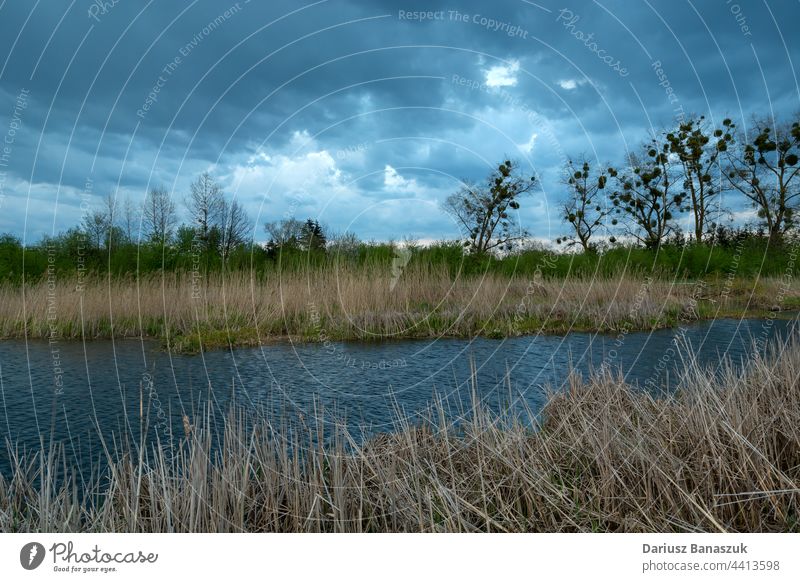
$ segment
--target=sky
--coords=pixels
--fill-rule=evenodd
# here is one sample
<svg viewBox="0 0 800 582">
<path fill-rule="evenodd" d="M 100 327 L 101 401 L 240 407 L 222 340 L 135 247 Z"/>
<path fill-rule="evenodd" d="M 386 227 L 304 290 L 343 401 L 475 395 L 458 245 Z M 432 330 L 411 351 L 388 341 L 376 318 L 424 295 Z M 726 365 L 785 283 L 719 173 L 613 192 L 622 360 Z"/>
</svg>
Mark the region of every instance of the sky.
<svg viewBox="0 0 800 582">
<path fill-rule="evenodd" d="M 522 202 L 518 220 L 538 238 L 549 240 L 565 233 L 557 207 L 564 196 L 561 174 L 566 159 L 585 156 L 601 165 L 619 163 L 653 131 L 669 126 L 682 116 L 702 114 L 716 124 L 728 116 L 745 128 L 755 115 L 787 119 L 800 109 L 800 91 L 795 64 L 800 62 L 800 38 L 792 31 L 800 13 L 799 1 L 542 1 L 513 0 L 444 2 L 324 0 L 315 2 L 198 0 L 181 2 L 0 0 L 0 232 L 11 232 L 29 244 L 74 225 L 109 194 L 141 205 L 149 188 L 164 185 L 173 195 L 183 220 L 189 183 L 206 170 L 222 184 L 227 196 L 243 204 L 253 221 L 253 240 L 265 240 L 264 222 L 292 218 L 315 218 L 335 232 L 354 232 L 364 240 L 444 239 L 458 236 L 456 225 L 440 206 L 465 181 L 481 180 L 504 159 L 514 159 L 539 180 L 540 189 Z M 732 198 L 729 208 L 736 217 L 747 217 L 747 210 Z"/>
</svg>

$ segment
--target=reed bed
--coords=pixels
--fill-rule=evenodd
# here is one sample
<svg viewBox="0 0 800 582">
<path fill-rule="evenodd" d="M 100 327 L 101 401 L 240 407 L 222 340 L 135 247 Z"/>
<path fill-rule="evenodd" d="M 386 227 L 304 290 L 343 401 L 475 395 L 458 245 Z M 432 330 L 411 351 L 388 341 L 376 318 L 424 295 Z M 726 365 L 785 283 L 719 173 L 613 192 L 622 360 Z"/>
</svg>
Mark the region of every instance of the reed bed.
<svg viewBox="0 0 800 582">
<path fill-rule="evenodd" d="M 788 344 L 773 346 L 767 356 L 755 355 L 743 371 L 728 362 L 715 372 L 687 359 L 685 376 L 676 392 L 660 398 L 631 387 L 610 373 L 598 373 L 584 380 L 573 374 L 567 389 L 553 393 L 541 415 L 493 414 L 476 406 L 457 425 L 446 421 L 441 403 L 433 409 L 428 422 L 412 425 L 400 422 L 396 431 L 359 443 L 342 428 L 323 439 L 321 426 L 286 442 L 269 423 L 246 423 L 242 412 L 232 412 L 218 435 L 201 419 L 186 419 L 186 437 L 175 448 L 109 446 L 109 469 L 95 471 L 90 483 L 58 482 L 55 477 L 66 460 L 57 447 L 32 456 L 13 455 L 14 471 L 10 480 L 0 479 L 0 531 L 107 532 L 778 532 L 800 531 L 800 344 L 796 338 Z M 213 447 L 215 437 L 222 437 L 223 447 Z"/>
<path fill-rule="evenodd" d="M 384 269 L 343 267 L 269 274 L 257 278 L 244 272 L 213 275 L 206 279 L 183 274 L 152 275 L 140 279 L 124 278 L 42 281 L 24 286 L 0 285 L 0 337 L 59 338 L 150 337 L 163 339 L 176 351 L 223 345 L 247 345 L 288 337 L 305 340 L 456 336 L 509 336 L 527 333 L 579 330 L 608 331 L 657 328 L 708 316 L 761 314 L 780 297 L 779 308 L 796 306 L 800 300 L 800 285 L 793 280 L 764 279 L 759 282 L 723 281 L 714 284 L 633 277 L 549 280 L 491 275 L 454 278 L 444 269 L 415 266 L 394 275 Z"/>
</svg>

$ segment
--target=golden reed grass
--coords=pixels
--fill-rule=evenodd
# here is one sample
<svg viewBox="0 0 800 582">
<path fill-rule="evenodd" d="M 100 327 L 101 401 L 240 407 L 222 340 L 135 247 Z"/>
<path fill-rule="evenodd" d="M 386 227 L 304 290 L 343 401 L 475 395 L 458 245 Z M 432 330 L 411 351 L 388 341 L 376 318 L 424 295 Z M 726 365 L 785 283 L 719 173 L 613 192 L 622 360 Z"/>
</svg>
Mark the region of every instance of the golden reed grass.
<svg viewBox="0 0 800 582">
<path fill-rule="evenodd" d="M 628 386 L 607 372 L 585 380 L 572 376 L 568 389 L 552 395 L 537 427 L 533 416 L 495 414 L 476 408 L 458 428 L 436 419 L 442 406 L 434 407 L 430 423 L 415 426 L 399 423 L 398 430 L 357 444 L 342 427 L 324 447 L 320 433 L 283 442 L 266 422 L 247 425 L 242 414 L 231 413 L 222 431 L 223 446 L 214 448 L 214 430 L 192 427 L 177 450 L 153 447 L 148 450 L 120 447 L 109 453 L 110 469 L 93 471 L 93 479 L 83 487 L 75 479 L 58 484 L 56 478 L 66 459 L 57 447 L 33 456 L 13 455 L 14 471 L 10 480 L 0 479 L 0 531 L 184 532 L 588 532 L 780 532 L 800 530 L 800 344 L 796 338 L 787 346 L 776 346 L 768 356 L 756 355 L 743 372 L 726 363 L 718 375 L 689 361 L 681 387 L 673 395 L 658 398 Z"/>
<path fill-rule="evenodd" d="M 443 270 L 411 268 L 393 283 L 392 274 L 385 269 L 344 267 L 256 278 L 241 272 L 195 280 L 187 275 L 169 274 L 138 279 L 123 278 L 87 279 L 78 292 L 76 280 L 37 283 L 25 286 L 0 285 L 0 337 L 44 338 L 54 334 L 62 338 L 153 337 L 171 340 L 173 350 L 187 346 L 186 339 L 195 336 L 212 344 L 250 344 L 288 336 L 314 340 L 322 334 L 333 339 L 491 335 L 504 336 L 543 331 L 646 329 L 671 325 L 679 320 L 726 315 L 740 316 L 771 305 L 779 295 L 785 303 L 800 300 L 800 285 L 792 280 L 788 287 L 779 279 L 767 279 L 759 282 L 725 281 L 712 285 L 641 278 L 538 280 L 493 274 L 482 277 L 452 278 Z"/>
</svg>

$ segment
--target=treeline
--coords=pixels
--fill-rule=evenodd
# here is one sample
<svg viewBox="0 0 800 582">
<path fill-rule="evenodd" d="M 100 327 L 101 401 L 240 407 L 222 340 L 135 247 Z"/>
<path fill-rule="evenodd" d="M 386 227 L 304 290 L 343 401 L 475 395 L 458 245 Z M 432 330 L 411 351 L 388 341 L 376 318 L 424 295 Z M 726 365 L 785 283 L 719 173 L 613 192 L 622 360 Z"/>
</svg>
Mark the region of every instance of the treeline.
<svg viewBox="0 0 800 582">
<path fill-rule="evenodd" d="M 797 228 L 796 212 L 800 196 L 800 122 L 778 123 L 756 119 L 748 132 L 739 130 L 730 119 L 725 119 L 715 128 L 702 116 L 682 120 L 676 127 L 656 133 L 639 149 L 628 154 L 622 164 L 603 166 L 584 157 L 567 161 L 563 170 L 564 197 L 560 215 L 568 227 L 566 234 L 557 238 L 555 242 L 593 255 L 618 243 L 658 250 L 667 244 L 681 244 L 688 239 L 696 244 L 714 244 L 729 223 L 734 223 L 730 204 L 732 200 L 755 210 L 750 226 L 764 232 L 772 247 L 781 245 Z M 537 190 L 536 179 L 523 174 L 516 163 L 506 159 L 481 183 L 466 183 L 446 200 L 444 206 L 462 230 L 465 248 L 472 254 L 480 255 L 500 251 L 508 253 L 531 239 L 531 234 L 519 224 L 517 211 L 523 199 Z M 688 214 L 689 232 L 681 229 L 681 214 Z"/>
<path fill-rule="evenodd" d="M 587 253 L 599 250 L 598 238 L 603 235 L 613 245 L 619 233 L 647 248 L 656 249 L 671 239 L 688 238 L 696 243 L 715 243 L 720 225 L 731 219 L 730 199 L 742 202 L 755 211 L 754 226 L 763 231 L 772 244 L 780 244 L 797 226 L 797 207 L 800 200 L 800 164 L 800 122 L 777 123 L 756 119 L 747 133 L 740 131 L 730 119 L 724 119 L 719 127 L 713 127 L 703 116 L 682 121 L 676 128 L 655 134 L 639 151 L 632 153 L 622 165 L 602 167 L 585 159 L 570 160 L 564 170 L 567 197 L 562 207 L 564 221 L 569 225 L 569 233 L 556 242 L 578 247 Z M 683 213 L 689 214 L 690 231 L 684 234 L 678 224 Z"/>
<path fill-rule="evenodd" d="M 165 188 L 152 188 L 141 207 L 108 196 L 100 207 L 85 214 L 80 225 L 24 248 L 19 239 L 11 235 L 0 236 L 0 280 L 17 282 L 50 274 L 68 275 L 80 271 L 98 274 L 128 275 L 164 271 L 252 270 L 257 273 L 346 262 L 354 265 L 414 263 L 444 267 L 455 275 L 490 271 L 551 276 L 615 274 L 623 269 L 692 276 L 736 270 L 739 275 L 778 274 L 795 261 L 787 242 L 795 240 L 796 212 L 800 194 L 800 125 L 797 121 L 780 125 L 757 120 L 746 135 L 727 118 L 715 129 L 702 117 L 696 117 L 655 135 L 620 165 L 600 165 L 583 158 L 571 160 L 564 167 L 562 217 L 569 232 L 555 241 L 571 252 L 556 253 L 536 244 L 516 218 L 523 199 L 538 190 L 535 177 L 523 175 L 516 163 L 505 159 L 482 183 L 467 182 L 442 205 L 463 230 L 463 239 L 422 246 L 409 238 L 401 243 L 365 243 L 351 233 L 334 233 L 315 220 L 287 218 L 262 225 L 269 242 L 256 245 L 256 227 L 240 203 L 229 199 L 210 173 L 201 174 L 191 185 L 185 199 L 177 202 Z M 755 219 L 747 226 L 732 229 L 724 202 L 734 195 L 755 209 Z M 178 205 L 183 205 L 190 222 L 179 224 Z M 680 229 L 680 216 L 689 215 L 690 232 Z"/>
<path fill-rule="evenodd" d="M 92 274 L 122 276 L 167 272 L 191 273 L 198 268 L 204 274 L 223 269 L 248 271 L 259 277 L 278 271 L 296 271 L 312 268 L 378 267 L 389 274 L 397 264 L 402 264 L 402 270 L 418 267 L 445 270 L 453 277 L 495 273 L 526 278 L 603 277 L 619 276 L 623 273 L 656 275 L 671 278 L 695 278 L 707 275 L 726 277 L 782 276 L 795 265 L 797 258 L 785 239 L 780 245 L 771 244 L 765 231 L 719 227 L 713 244 L 692 242 L 685 237 L 673 237 L 656 251 L 640 246 L 615 244 L 598 252 L 582 253 L 556 252 L 535 244 L 525 245 L 502 255 L 478 255 L 468 252 L 460 241 L 441 241 L 422 246 L 408 240 L 397 243 L 364 242 L 350 235 L 343 240 L 328 241 L 325 248 L 303 250 L 301 246 L 271 247 L 267 245 L 246 245 L 235 248 L 224 263 L 219 256 L 210 256 L 207 263 L 191 252 L 191 247 L 124 244 L 109 251 L 80 251 L 80 243 L 46 246 L 37 245 L 24 250 L 24 272 L 26 281 L 34 282 L 52 273 L 69 280 L 81 269 Z M 17 238 L 2 235 L 0 239 L 0 280 L 17 284 L 23 280 L 23 249 Z"/>
</svg>

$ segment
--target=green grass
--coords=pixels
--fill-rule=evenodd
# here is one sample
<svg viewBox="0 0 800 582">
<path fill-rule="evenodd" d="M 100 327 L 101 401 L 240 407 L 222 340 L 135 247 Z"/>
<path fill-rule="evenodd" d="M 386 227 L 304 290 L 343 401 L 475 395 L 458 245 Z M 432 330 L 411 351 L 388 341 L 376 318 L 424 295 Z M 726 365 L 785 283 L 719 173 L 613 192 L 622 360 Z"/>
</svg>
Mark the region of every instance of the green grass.
<svg viewBox="0 0 800 582">
<path fill-rule="evenodd" d="M 770 246 L 768 240 L 753 233 L 744 233 L 737 239 L 725 239 L 719 244 L 669 243 L 656 250 L 630 246 L 615 246 L 598 253 L 569 253 L 538 249 L 521 250 L 504 257 L 477 257 L 466 254 L 459 242 L 445 241 L 415 248 L 408 266 L 438 270 L 444 268 L 452 276 L 478 276 L 489 273 L 516 276 L 540 275 L 547 278 L 637 276 L 651 275 L 668 279 L 693 279 L 709 276 L 724 276 L 733 271 L 738 277 L 777 276 L 794 267 L 795 249 L 793 239 Z M 192 255 L 191 250 L 174 245 L 165 248 L 149 244 L 124 244 L 110 250 L 79 247 L 75 232 L 24 249 L 17 239 L 7 235 L 0 238 L 0 282 L 36 281 L 47 275 L 49 264 L 59 277 L 74 277 L 79 266 L 86 269 L 86 274 L 141 277 L 156 272 L 190 272 L 199 264 L 202 278 L 226 270 L 230 272 L 245 271 L 257 278 L 280 272 L 289 273 L 320 269 L 333 270 L 340 268 L 389 268 L 396 255 L 396 247 L 386 243 L 363 243 L 343 254 L 336 250 L 307 252 L 292 248 L 270 251 L 258 245 L 237 247 L 224 265 L 216 254 Z"/>
</svg>

